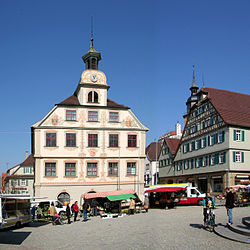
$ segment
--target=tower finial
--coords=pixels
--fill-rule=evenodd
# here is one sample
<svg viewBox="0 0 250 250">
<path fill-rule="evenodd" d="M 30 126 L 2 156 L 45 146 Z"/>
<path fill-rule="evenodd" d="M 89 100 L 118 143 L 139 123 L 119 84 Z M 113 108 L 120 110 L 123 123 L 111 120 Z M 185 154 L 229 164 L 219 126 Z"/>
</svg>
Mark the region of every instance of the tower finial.
<svg viewBox="0 0 250 250">
<path fill-rule="evenodd" d="M 93 16 L 91 16 L 91 48 L 95 47 L 93 45 L 93 39 L 94 41 L 93 34 Z"/>
<path fill-rule="evenodd" d="M 192 85 L 195 86 L 196 85 L 195 78 L 195 65 L 193 65 L 193 81 Z"/>
</svg>

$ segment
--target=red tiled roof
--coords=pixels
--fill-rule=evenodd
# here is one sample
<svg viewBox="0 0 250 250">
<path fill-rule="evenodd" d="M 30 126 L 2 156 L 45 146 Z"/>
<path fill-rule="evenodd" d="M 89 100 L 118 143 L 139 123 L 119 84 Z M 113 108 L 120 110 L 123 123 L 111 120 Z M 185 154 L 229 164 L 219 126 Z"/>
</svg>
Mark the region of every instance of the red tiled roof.
<svg viewBox="0 0 250 250">
<path fill-rule="evenodd" d="M 179 145 L 180 141 L 180 139 L 170 138 L 165 138 L 165 142 L 166 142 L 169 148 L 172 155 L 175 155 Z"/>
<path fill-rule="evenodd" d="M 108 98 L 107 99 L 107 106 L 113 108 L 111 107 L 123 108 L 127 108 L 128 110 L 129 107 L 119 104 L 115 102 Z"/>
<path fill-rule="evenodd" d="M 80 105 L 80 103 L 77 97 L 78 96 L 73 95 L 69 97 L 63 101 L 58 104 L 60 105 Z M 114 108 L 124 108 L 128 109 L 129 107 L 119 104 L 115 102 L 110 99 L 107 98 L 107 107 Z"/>
<path fill-rule="evenodd" d="M 63 101 L 58 104 L 69 105 L 80 105 L 79 101 L 77 97 L 78 96 L 73 95 L 69 97 Z"/>
<path fill-rule="evenodd" d="M 149 159 L 149 160 L 154 161 L 158 160 L 161 150 L 161 143 L 157 142 L 153 142 L 147 146 L 146 150 L 146 154 Z"/>
<path fill-rule="evenodd" d="M 250 95 L 235 92 L 224 90 L 212 88 L 203 87 L 200 91 L 206 93 L 211 102 L 222 118 L 226 123 L 232 125 L 236 125 L 246 127 L 250 127 Z"/>
<path fill-rule="evenodd" d="M 28 158 L 24 160 L 20 165 L 21 166 L 33 166 L 34 158 L 33 160 L 33 155 L 31 154 L 27 157 Z"/>
</svg>

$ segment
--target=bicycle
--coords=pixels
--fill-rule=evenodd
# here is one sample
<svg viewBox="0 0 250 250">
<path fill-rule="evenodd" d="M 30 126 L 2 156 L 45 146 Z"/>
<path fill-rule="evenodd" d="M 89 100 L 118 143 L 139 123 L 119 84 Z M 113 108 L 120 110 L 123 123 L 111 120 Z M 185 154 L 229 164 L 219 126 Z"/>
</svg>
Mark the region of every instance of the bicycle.
<svg viewBox="0 0 250 250">
<path fill-rule="evenodd" d="M 212 208 L 208 208 L 207 211 L 207 216 L 206 227 L 210 230 L 208 231 L 212 232 L 214 231 L 215 223 L 215 218 L 214 209 Z"/>
</svg>

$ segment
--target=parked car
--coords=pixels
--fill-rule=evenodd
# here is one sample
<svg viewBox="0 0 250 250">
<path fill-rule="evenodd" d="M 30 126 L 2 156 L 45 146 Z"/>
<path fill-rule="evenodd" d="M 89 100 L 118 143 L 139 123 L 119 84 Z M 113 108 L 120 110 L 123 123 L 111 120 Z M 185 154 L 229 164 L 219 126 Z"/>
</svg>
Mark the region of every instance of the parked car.
<svg viewBox="0 0 250 250">
<path fill-rule="evenodd" d="M 34 205 L 38 206 L 39 205 L 42 209 L 43 211 L 47 211 L 51 205 L 53 202 L 56 209 L 56 212 L 61 216 L 59 217 L 64 218 L 66 215 L 66 207 L 61 201 L 55 200 L 40 200 L 38 201 L 32 201 L 31 204 L 31 209 Z"/>
</svg>

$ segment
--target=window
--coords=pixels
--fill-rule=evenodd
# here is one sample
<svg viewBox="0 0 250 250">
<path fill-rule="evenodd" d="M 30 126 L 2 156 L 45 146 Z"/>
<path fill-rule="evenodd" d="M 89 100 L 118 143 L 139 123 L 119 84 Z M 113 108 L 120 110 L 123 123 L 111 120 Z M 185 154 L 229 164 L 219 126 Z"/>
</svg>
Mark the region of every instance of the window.
<svg viewBox="0 0 250 250">
<path fill-rule="evenodd" d="M 65 163 L 65 176 L 76 176 L 76 164 L 74 163 Z"/>
<path fill-rule="evenodd" d="M 211 165 L 215 165 L 215 155 L 212 155 L 211 158 Z"/>
<path fill-rule="evenodd" d="M 128 162 L 127 165 L 127 175 L 136 175 L 136 163 L 134 162 Z"/>
<path fill-rule="evenodd" d="M 32 167 L 23 167 L 24 173 L 25 174 L 31 174 L 32 172 Z"/>
<path fill-rule="evenodd" d="M 226 132 L 222 131 L 218 133 L 218 143 L 220 143 L 224 142 L 225 138 L 225 133 Z"/>
<path fill-rule="evenodd" d="M 118 134 L 109 134 L 109 147 L 118 147 Z"/>
<path fill-rule="evenodd" d="M 27 184 L 26 183 L 26 179 L 21 179 L 21 186 L 26 186 Z"/>
<path fill-rule="evenodd" d="M 88 134 L 88 147 L 98 147 L 98 135 L 96 134 Z"/>
<path fill-rule="evenodd" d="M 56 147 L 56 133 L 46 133 L 46 147 Z"/>
<path fill-rule="evenodd" d="M 98 112 L 96 111 L 88 111 L 88 121 L 98 121 Z"/>
<path fill-rule="evenodd" d="M 219 156 L 219 163 L 222 164 L 226 162 L 226 152 L 222 153 L 220 153 Z"/>
<path fill-rule="evenodd" d="M 112 122 L 119 122 L 119 113 L 117 112 L 109 112 L 109 121 Z"/>
<path fill-rule="evenodd" d="M 76 133 L 66 133 L 66 147 L 76 147 Z"/>
<path fill-rule="evenodd" d="M 108 175 L 111 176 L 118 176 L 118 163 L 116 162 L 109 162 Z"/>
<path fill-rule="evenodd" d="M 76 110 L 66 110 L 66 120 L 69 121 L 76 121 Z"/>
<path fill-rule="evenodd" d="M 203 138 L 202 139 L 202 148 L 205 148 L 207 144 L 207 138 L 205 137 Z"/>
<path fill-rule="evenodd" d="M 56 174 L 56 163 L 45 163 L 45 176 L 55 176 Z"/>
<path fill-rule="evenodd" d="M 137 145 L 137 135 L 128 135 L 128 147 L 136 147 Z"/>
<path fill-rule="evenodd" d="M 88 93 L 88 102 L 91 103 L 98 103 L 98 96 L 97 92 L 93 91 L 92 91 Z"/>
<path fill-rule="evenodd" d="M 235 162 L 241 162 L 241 156 L 240 152 L 235 152 Z"/>
<path fill-rule="evenodd" d="M 87 163 L 87 176 L 97 176 L 97 163 Z"/>
<path fill-rule="evenodd" d="M 239 162 L 244 163 L 244 152 L 233 152 L 233 162 Z"/>
<path fill-rule="evenodd" d="M 60 193 L 57 198 L 59 198 L 57 199 L 63 203 L 66 202 L 70 203 L 70 197 L 68 193 L 64 192 L 62 193 Z"/>
<path fill-rule="evenodd" d="M 192 145 L 191 143 L 192 147 L 192 151 L 196 150 L 195 149 L 195 141 L 192 141 Z"/>
<path fill-rule="evenodd" d="M 15 179 L 13 180 L 12 181 L 12 186 L 15 186 L 13 187 L 18 186 L 18 181 L 19 180 Z"/>
<path fill-rule="evenodd" d="M 234 140 L 237 141 L 245 141 L 245 131 L 241 130 L 234 130 Z"/>
</svg>

